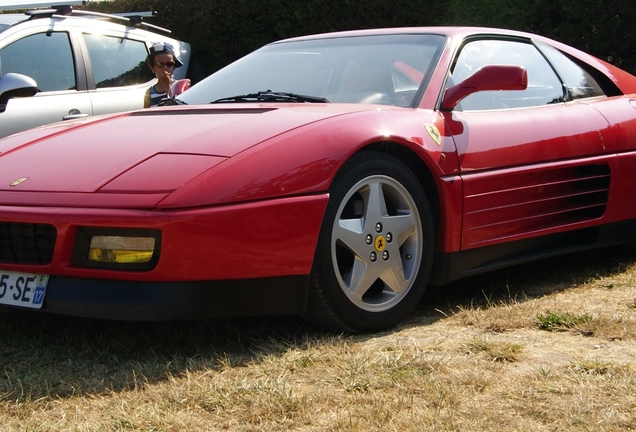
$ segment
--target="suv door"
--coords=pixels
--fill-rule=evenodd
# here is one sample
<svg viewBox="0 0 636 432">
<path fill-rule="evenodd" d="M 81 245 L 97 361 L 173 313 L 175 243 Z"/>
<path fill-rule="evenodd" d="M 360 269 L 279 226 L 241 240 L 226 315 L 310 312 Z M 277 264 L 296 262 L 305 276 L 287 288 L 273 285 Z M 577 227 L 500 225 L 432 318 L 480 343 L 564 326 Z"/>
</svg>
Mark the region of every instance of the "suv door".
<svg viewBox="0 0 636 432">
<path fill-rule="evenodd" d="M 0 74 L 5 74 L 10 72 L 22 74 L 33 78 L 38 86 L 38 92 L 34 97 L 10 99 L 5 108 L 0 114 L 0 137 L 30 128 L 71 118 L 92 115 L 93 111 L 88 93 L 80 89 L 86 85 L 80 82 L 84 74 L 78 74 L 77 62 L 72 47 L 69 33 L 64 31 L 46 31 L 27 35 L 0 48 L 0 64 L 2 68 Z"/>
<path fill-rule="evenodd" d="M 145 42 L 120 36 L 101 34 L 93 34 L 83 33 L 81 37 L 83 46 L 86 51 L 88 60 L 86 62 L 88 85 L 94 115 L 143 108 L 144 93 L 154 79 L 154 75 L 146 63 L 146 58 L 148 51 Z"/>
</svg>

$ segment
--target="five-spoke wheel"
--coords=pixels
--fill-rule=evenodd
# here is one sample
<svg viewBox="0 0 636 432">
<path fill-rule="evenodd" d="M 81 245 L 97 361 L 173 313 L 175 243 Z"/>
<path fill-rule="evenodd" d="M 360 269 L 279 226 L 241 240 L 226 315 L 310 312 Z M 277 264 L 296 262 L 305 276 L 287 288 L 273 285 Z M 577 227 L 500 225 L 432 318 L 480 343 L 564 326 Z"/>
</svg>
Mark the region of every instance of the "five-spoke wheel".
<svg viewBox="0 0 636 432">
<path fill-rule="evenodd" d="M 308 319 L 324 327 L 352 331 L 375 331 L 395 325 L 413 310 L 423 293 L 431 266 L 434 236 L 431 212 L 426 196 L 418 180 L 408 167 L 396 158 L 373 152 L 365 152 L 356 156 L 345 164 L 333 184 L 318 244 L 310 294 Z"/>
</svg>

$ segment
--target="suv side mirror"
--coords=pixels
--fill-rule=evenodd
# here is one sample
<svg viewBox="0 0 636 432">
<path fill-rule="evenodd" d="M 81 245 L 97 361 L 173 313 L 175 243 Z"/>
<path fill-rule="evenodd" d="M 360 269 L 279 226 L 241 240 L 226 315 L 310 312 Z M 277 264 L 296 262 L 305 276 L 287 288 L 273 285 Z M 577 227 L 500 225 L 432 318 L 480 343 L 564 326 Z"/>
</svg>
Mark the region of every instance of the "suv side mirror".
<svg viewBox="0 0 636 432">
<path fill-rule="evenodd" d="M 481 91 L 496 90 L 524 90 L 527 88 L 528 78 L 526 69 L 520 66 L 502 65 L 485 65 L 463 81 L 447 89 L 444 95 L 441 107 L 442 110 L 451 110 L 463 99 L 471 94 Z"/>
<path fill-rule="evenodd" d="M 15 73 L 8 73 L 0 77 L 0 112 L 4 111 L 9 99 L 19 97 L 29 97 L 35 95 L 38 91 L 36 81 L 27 76 Z"/>
</svg>

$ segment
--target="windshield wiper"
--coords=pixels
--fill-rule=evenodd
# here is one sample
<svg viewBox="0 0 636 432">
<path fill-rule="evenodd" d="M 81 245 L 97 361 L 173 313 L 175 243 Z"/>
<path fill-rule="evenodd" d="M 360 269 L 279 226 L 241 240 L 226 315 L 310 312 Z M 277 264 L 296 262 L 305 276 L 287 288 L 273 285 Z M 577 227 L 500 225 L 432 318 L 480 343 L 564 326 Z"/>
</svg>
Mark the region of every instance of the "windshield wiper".
<svg viewBox="0 0 636 432">
<path fill-rule="evenodd" d="M 187 103 L 177 98 L 173 97 L 169 98 L 165 98 L 160 101 L 157 105 L 158 106 L 166 106 L 183 105 L 187 105 Z"/>
<path fill-rule="evenodd" d="M 331 102 L 327 99 L 322 97 L 311 96 L 285 92 L 272 92 L 270 89 L 265 91 L 260 91 L 256 93 L 220 98 L 210 103 L 239 102 L 288 102 L 311 103 L 326 103 Z"/>
</svg>

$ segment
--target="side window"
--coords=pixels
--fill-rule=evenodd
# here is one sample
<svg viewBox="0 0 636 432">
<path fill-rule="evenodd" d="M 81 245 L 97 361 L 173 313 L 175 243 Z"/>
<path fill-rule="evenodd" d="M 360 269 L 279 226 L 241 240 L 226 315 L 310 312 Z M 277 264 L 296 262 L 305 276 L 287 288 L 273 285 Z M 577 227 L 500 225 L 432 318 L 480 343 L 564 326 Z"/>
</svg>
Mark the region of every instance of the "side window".
<svg viewBox="0 0 636 432">
<path fill-rule="evenodd" d="M 506 40 L 477 40 L 466 44 L 459 54 L 454 68 L 451 73 L 448 86 L 459 83 L 485 65 L 495 64 L 500 65 L 516 65 L 524 67 L 528 74 L 528 86 L 526 90 L 518 91 L 483 91 L 470 95 L 461 101 L 457 109 L 464 110 L 475 110 L 498 109 L 539 106 L 564 101 L 564 90 L 561 82 L 542 54 L 532 44 Z"/>
<path fill-rule="evenodd" d="M 128 39 L 95 34 L 84 34 L 84 39 L 90 56 L 96 88 L 119 87 L 145 83 L 151 81 L 154 76 L 145 61 L 148 53 L 145 43 Z"/>
<path fill-rule="evenodd" d="M 571 99 L 579 99 L 589 97 L 596 97 L 605 95 L 601 88 L 591 75 L 580 67 L 573 61 L 555 48 L 545 44 L 539 44 L 540 49 L 543 51 L 555 68 L 565 84 Z"/>
<path fill-rule="evenodd" d="M 64 32 L 50 32 L 31 35 L 14 42 L 0 50 L 0 62 L 3 74 L 11 72 L 26 75 L 34 79 L 38 86 L 39 91 L 59 91 L 76 89 L 75 65 L 68 34 Z"/>
</svg>

